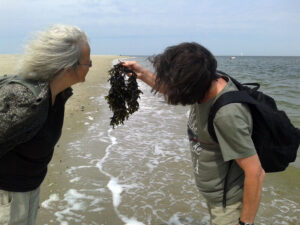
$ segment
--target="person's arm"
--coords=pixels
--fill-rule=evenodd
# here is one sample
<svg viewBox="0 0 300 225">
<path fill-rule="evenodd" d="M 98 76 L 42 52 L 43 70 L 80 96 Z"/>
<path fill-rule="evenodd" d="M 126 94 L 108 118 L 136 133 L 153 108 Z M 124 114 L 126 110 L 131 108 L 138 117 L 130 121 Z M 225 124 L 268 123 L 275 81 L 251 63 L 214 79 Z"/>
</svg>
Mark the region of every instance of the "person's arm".
<svg viewBox="0 0 300 225">
<path fill-rule="evenodd" d="M 246 158 L 236 159 L 237 164 L 242 168 L 245 174 L 244 187 L 242 207 L 242 211 L 240 217 L 241 221 L 250 223 L 254 223 L 255 217 L 259 207 L 262 189 L 264 177 L 265 173 L 262 167 L 257 154 Z"/>
<path fill-rule="evenodd" d="M 253 141 L 251 137 L 253 124 L 250 109 L 239 103 L 232 103 L 234 104 L 229 104 L 223 107 L 218 111 L 214 120 L 214 127 L 223 157 L 224 161 L 235 160 L 244 173 L 244 181 L 242 205 L 242 209 L 240 217 L 240 220 L 244 222 L 253 223 L 259 206 L 264 176 L 264 171 L 261 166 Z"/>
<path fill-rule="evenodd" d="M 141 80 L 147 84 L 151 87 L 154 88 L 155 85 L 156 75 L 154 74 L 150 71 L 143 67 L 135 61 L 126 61 L 122 62 L 122 65 L 133 71 L 137 74 L 137 78 Z M 160 90 L 158 91 L 162 93 L 162 91 Z"/>
</svg>

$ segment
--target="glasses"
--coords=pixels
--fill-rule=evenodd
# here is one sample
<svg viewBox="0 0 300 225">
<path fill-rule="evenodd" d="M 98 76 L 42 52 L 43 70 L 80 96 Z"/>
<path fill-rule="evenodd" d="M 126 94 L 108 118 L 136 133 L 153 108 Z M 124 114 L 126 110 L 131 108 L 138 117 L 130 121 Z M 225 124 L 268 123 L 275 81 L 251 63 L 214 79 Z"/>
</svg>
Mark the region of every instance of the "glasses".
<svg viewBox="0 0 300 225">
<path fill-rule="evenodd" d="M 91 61 L 90 59 L 89 64 L 82 64 L 79 62 L 76 64 L 79 65 L 85 66 L 92 67 L 92 59 Z"/>
</svg>

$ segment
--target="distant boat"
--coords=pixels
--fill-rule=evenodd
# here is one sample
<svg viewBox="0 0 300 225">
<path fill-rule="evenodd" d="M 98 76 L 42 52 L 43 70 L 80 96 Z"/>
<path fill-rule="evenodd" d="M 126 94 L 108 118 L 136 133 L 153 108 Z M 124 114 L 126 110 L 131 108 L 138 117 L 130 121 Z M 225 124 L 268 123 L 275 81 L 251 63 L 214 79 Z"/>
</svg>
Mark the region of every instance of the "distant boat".
<svg viewBox="0 0 300 225">
<path fill-rule="evenodd" d="M 232 60 L 236 58 L 235 56 L 230 56 L 231 61 Z"/>
</svg>

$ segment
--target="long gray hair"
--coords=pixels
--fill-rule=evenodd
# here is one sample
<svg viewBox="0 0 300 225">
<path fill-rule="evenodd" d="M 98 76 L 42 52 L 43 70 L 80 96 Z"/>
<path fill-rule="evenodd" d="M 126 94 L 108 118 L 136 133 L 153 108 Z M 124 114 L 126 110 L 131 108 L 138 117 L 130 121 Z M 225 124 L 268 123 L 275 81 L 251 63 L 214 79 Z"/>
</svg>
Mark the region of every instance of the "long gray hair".
<svg viewBox="0 0 300 225">
<path fill-rule="evenodd" d="M 36 38 L 30 42 L 25 47 L 25 51 L 20 64 L 17 70 L 18 74 L 28 79 L 41 80 L 52 80 L 59 72 L 76 66 L 81 56 L 82 46 L 84 43 L 88 43 L 87 35 L 77 27 L 65 25 L 53 25 L 46 30 L 38 33 Z"/>
</svg>

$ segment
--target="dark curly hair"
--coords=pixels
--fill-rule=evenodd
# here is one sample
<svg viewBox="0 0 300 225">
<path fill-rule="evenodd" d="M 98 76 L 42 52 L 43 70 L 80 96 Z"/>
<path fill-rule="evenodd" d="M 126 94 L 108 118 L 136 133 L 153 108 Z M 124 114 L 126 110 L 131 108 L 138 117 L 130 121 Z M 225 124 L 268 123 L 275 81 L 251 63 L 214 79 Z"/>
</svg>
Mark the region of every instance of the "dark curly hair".
<svg viewBox="0 0 300 225">
<path fill-rule="evenodd" d="M 190 43 L 183 43 L 173 46 L 168 47 L 162 54 L 156 55 L 149 58 L 150 62 L 153 64 L 156 74 L 156 80 L 153 89 L 155 93 L 162 88 L 169 104 L 178 105 L 176 104 L 187 105 L 194 104 L 202 100 L 209 89 L 213 80 L 215 80 L 219 77 L 216 75 L 217 61 L 210 51 L 197 43 L 192 42 Z"/>
</svg>

